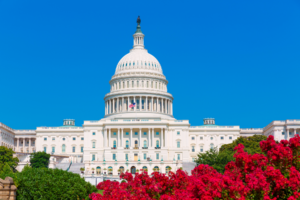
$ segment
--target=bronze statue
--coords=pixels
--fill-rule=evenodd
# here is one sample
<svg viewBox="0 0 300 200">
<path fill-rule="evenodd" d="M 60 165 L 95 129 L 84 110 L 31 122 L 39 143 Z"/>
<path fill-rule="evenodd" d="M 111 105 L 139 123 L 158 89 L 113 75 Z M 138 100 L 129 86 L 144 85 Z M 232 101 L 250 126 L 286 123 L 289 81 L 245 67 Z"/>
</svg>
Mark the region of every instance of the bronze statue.
<svg viewBox="0 0 300 200">
<path fill-rule="evenodd" d="M 137 20 L 137 24 L 140 25 L 141 21 L 140 16 L 138 16 Z"/>
</svg>

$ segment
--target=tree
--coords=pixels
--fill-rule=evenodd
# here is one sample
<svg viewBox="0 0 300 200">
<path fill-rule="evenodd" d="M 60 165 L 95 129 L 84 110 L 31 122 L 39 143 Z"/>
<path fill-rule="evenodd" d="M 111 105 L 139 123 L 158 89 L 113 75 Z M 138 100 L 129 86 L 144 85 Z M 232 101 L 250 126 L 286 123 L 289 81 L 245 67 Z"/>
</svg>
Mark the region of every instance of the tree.
<svg viewBox="0 0 300 200">
<path fill-rule="evenodd" d="M 35 152 L 30 155 L 30 166 L 33 168 L 48 168 L 49 162 L 50 154 L 48 154 L 44 152 Z"/>
<path fill-rule="evenodd" d="M 16 168 L 18 164 L 19 160 L 17 157 L 13 157 L 14 152 L 15 153 L 12 149 L 2 146 L 0 146 L 0 170 L 1 172 L 5 164 L 9 164 L 7 165 L 14 171 L 16 171 Z"/>
<path fill-rule="evenodd" d="M 255 136 L 247 137 L 240 137 L 233 141 L 232 143 L 228 144 L 222 145 L 219 151 L 216 149 L 211 149 L 211 150 L 204 153 L 200 153 L 197 155 L 197 159 L 194 161 L 198 164 L 206 164 L 213 167 L 215 169 L 220 173 L 224 173 L 226 164 L 231 161 L 235 161 L 233 156 L 235 152 L 234 149 L 239 144 L 243 144 L 245 147 L 245 151 L 250 154 L 261 153 L 262 153 L 261 149 L 260 148 L 260 142 L 267 139 L 267 137 L 262 135 L 253 135 Z"/>
<path fill-rule="evenodd" d="M 210 149 L 210 150 L 203 153 L 199 153 L 197 156 L 197 159 L 194 161 L 198 164 L 196 165 L 202 164 L 206 164 L 212 167 L 221 173 L 224 173 L 226 164 L 231 161 L 233 160 L 233 156 L 232 156 L 229 154 L 224 153 L 220 153 L 215 147 L 214 149 Z"/>
<path fill-rule="evenodd" d="M 24 167 L 23 171 L 17 174 L 18 186 L 17 195 L 18 199 L 33 199 L 56 200 L 63 199 L 65 200 L 88 199 L 87 196 L 91 193 L 98 190 L 92 185 L 84 180 L 84 178 L 81 178 L 79 174 L 75 174 L 64 170 L 58 169 L 38 168 Z"/>
</svg>

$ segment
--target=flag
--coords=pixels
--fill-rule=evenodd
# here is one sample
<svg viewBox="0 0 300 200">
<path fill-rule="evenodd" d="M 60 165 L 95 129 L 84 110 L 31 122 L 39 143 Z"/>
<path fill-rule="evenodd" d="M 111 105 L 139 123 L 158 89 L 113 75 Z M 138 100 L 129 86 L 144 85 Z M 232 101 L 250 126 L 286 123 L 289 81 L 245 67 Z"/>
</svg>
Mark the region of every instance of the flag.
<svg viewBox="0 0 300 200">
<path fill-rule="evenodd" d="M 129 108 L 131 108 L 135 107 L 135 103 L 131 103 L 129 106 Z"/>
</svg>

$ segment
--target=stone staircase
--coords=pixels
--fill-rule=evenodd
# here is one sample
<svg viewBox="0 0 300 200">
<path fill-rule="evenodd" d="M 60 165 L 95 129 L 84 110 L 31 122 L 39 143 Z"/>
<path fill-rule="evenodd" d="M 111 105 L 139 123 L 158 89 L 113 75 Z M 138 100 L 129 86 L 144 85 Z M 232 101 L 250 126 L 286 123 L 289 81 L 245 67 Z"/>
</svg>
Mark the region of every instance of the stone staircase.
<svg viewBox="0 0 300 200">
<path fill-rule="evenodd" d="M 70 166 L 69 172 L 74 172 L 72 173 L 80 174 L 81 173 L 80 168 L 84 168 L 85 167 L 84 163 L 72 163 L 71 168 Z"/>
<path fill-rule="evenodd" d="M 196 167 L 196 163 L 192 162 L 183 162 L 182 165 L 183 170 L 188 172 L 189 175 L 191 175 L 191 171 Z"/>
<path fill-rule="evenodd" d="M 67 170 L 68 166 L 69 168 L 70 163 L 58 163 L 60 164 L 56 164 L 56 168 L 58 169 Z"/>
</svg>

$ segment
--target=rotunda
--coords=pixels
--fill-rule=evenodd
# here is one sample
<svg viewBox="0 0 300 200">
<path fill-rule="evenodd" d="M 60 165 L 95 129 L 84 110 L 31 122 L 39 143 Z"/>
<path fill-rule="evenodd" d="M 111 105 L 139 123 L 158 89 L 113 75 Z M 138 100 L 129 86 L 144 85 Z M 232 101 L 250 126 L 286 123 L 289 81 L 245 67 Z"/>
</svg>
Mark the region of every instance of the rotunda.
<svg viewBox="0 0 300 200">
<path fill-rule="evenodd" d="M 110 81 L 110 92 L 105 95 L 105 117 L 114 118 L 158 118 L 173 119 L 173 96 L 167 92 L 167 86 L 168 82 L 163 74 L 162 68 L 158 60 L 144 48 L 144 35 L 141 30 L 140 23 L 140 19 L 138 18 L 136 31 L 133 36 L 134 42 L 133 49 L 121 59 L 117 65 L 115 73 Z"/>
</svg>

